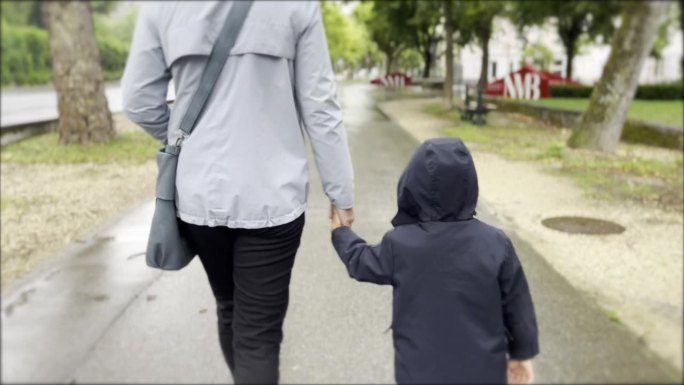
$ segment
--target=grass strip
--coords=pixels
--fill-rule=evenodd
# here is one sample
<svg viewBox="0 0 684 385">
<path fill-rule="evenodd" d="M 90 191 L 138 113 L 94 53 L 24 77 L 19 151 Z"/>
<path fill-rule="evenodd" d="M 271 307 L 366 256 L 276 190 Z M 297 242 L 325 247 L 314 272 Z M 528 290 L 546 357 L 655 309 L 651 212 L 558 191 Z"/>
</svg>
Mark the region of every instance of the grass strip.
<svg viewBox="0 0 684 385">
<path fill-rule="evenodd" d="M 681 152 L 665 159 L 653 159 L 627 155 L 609 154 L 568 148 L 565 143 L 570 131 L 542 125 L 529 118 L 496 113 L 489 116 L 487 125 L 479 126 L 460 120 L 460 114 L 456 111 L 445 111 L 440 103 L 427 105 L 424 112 L 454 121 L 454 125 L 446 130 L 447 135 L 458 136 L 467 143 L 476 143 L 478 148 L 501 155 L 508 159 L 530 161 L 542 164 L 548 172 L 570 176 L 591 197 L 606 200 L 626 200 L 651 206 L 655 206 L 668 210 L 684 211 L 684 169 Z M 634 145 L 622 144 L 629 147 Z"/>
<path fill-rule="evenodd" d="M 115 139 L 107 143 L 83 145 L 76 144 L 58 145 L 58 134 L 53 132 L 25 139 L 19 142 L 3 146 L 0 156 L 0 161 L 23 164 L 36 164 L 40 163 L 55 164 L 82 163 L 95 163 L 99 164 L 112 163 L 118 163 L 139 164 L 154 159 L 156 151 L 161 147 L 160 143 L 140 129 L 130 131 L 120 132 Z"/>
<path fill-rule="evenodd" d="M 646 121 L 650 121 L 679 126 L 684 126 L 684 101 L 680 100 L 633 100 L 628 111 L 628 118 Z M 545 98 L 534 101 L 524 101 L 534 104 L 551 107 L 563 108 L 580 111 L 584 111 L 589 103 L 589 99 L 581 98 Z"/>
</svg>

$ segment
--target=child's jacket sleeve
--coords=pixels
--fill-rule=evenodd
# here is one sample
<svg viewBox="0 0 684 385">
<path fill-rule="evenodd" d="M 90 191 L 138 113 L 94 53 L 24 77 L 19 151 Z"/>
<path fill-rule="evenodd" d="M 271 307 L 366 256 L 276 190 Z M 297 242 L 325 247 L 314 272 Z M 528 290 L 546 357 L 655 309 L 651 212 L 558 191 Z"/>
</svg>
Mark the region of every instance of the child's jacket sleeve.
<svg viewBox="0 0 684 385">
<path fill-rule="evenodd" d="M 501 290 L 504 320 L 507 329 L 509 333 L 508 350 L 511 359 L 529 359 L 537 355 L 539 351 L 538 344 L 538 332 L 536 318 L 531 296 L 523 269 L 511 242 L 507 239 L 507 256 L 501 267 L 499 275 L 499 282 Z"/>
<path fill-rule="evenodd" d="M 368 245 L 365 240 L 356 235 L 349 227 L 343 226 L 336 229 L 332 232 L 332 239 L 333 245 L 341 259 L 347 267 L 350 277 L 360 281 L 376 283 L 377 284 L 392 284 L 393 260 L 390 241 L 386 234 L 381 243 L 377 245 Z"/>
</svg>

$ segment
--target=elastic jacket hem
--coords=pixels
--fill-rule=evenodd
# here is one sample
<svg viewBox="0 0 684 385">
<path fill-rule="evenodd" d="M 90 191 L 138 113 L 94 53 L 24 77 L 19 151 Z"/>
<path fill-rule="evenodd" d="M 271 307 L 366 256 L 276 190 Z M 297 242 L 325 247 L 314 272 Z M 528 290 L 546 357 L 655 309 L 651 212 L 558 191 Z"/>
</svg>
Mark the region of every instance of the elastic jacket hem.
<svg viewBox="0 0 684 385">
<path fill-rule="evenodd" d="M 228 217 L 216 217 L 198 216 L 178 211 L 178 217 L 184 222 L 195 225 L 202 226 L 217 227 L 222 226 L 232 228 L 254 229 L 278 226 L 291 222 L 298 218 L 305 211 L 306 205 L 301 205 L 291 212 L 285 215 L 273 218 L 269 218 L 257 220 L 249 220 L 231 219 Z"/>
</svg>

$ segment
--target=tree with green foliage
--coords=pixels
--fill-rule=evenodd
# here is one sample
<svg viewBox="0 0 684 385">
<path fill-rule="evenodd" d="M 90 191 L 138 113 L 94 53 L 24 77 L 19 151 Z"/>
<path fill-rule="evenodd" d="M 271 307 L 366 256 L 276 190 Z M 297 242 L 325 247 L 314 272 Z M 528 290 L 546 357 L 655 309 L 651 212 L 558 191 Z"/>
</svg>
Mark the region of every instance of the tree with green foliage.
<svg viewBox="0 0 684 385">
<path fill-rule="evenodd" d="M 366 25 L 372 39 L 378 48 L 385 56 L 385 70 L 388 74 L 393 70 L 400 53 L 412 44 L 412 35 L 410 31 L 406 26 L 407 21 L 413 16 L 412 8 L 407 6 L 407 1 L 373 1 L 372 14 L 367 18 Z"/>
<path fill-rule="evenodd" d="M 424 60 L 421 54 L 416 49 L 408 48 L 401 51 L 397 58 L 396 63 L 396 67 L 407 73 L 413 74 L 414 77 L 422 76 L 422 72 L 424 69 Z"/>
<path fill-rule="evenodd" d="M 53 79 L 58 98 L 59 119 L 57 128 L 60 144 L 82 144 L 106 142 L 115 137 L 112 120 L 104 90 L 104 82 L 96 40 L 90 3 L 79 1 L 47 1 L 42 3 L 43 17 L 48 29 L 50 50 L 52 55 Z"/>
<path fill-rule="evenodd" d="M 367 24 L 373 39 L 381 51 L 387 56 L 387 72 L 390 72 L 395 61 L 402 51 L 406 49 L 414 49 L 421 54 L 423 64 L 422 77 L 428 78 L 435 61 L 437 43 L 443 38 L 438 29 L 441 23 L 442 11 L 440 1 L 405 0 L 389 1 L 378 0 L 373 2 L 373 8 L 374 14 Z M 404 57 L 409 59 L 412 54 Z"/>
<path fill-rule="evenodd" d="M 333 66 L 337 70 L 337 64 L 340 59 L 344 60 L 347 56 L 350 47 L 349 46 L 347 31 L 347 20 L 342 13 L 340 8 L 340 4 L 336 2 L 324 1 L 321 4 L 321 9 L 328 47 Z"/>
<path fill-rule="evenodd" d="M 453 53 L 454 47 L 454 41 L 453 37 L 454 33 L 454 17 L 453 12 L 454 5 L 452 0 L 443 0 L 442 3 L 443 8 L 446 44 L 446 51 L 445 55 L 446 67 L 445 81 L 443 90 L 444 94 L 443 96 L 444 106 L 446 110 L 450 110 L 454 108 L 453 97 L 453 77 L 454 57 Z"/>
<path fill-rule="evenodd" d="M 573 79 L 573 61 L 580 48 L 581 37 L 585 36 L 590 39 L 605 38 L 611 36 L 614 31 L 613 18 L 620 10 L 620 2 L 616 0 L 597 1 L 593 0 L 547 0 L 543 1 L 515 1 L 509 15 L 521 30 L 527 26 L 544 24 L 547 20 L 552 19 L 555 23 L 557 31 L 566 53 L 566 64 L 565 77 Z"/>
<path fill-rule="evenodd" d="M 444 86 L 444 107 L 448 110 L 454 107 L 453 97 L 454 63 L 454 48 L 457 46 L 462 46 L 473 40 L 472 23 L 469 24 L 466 18 L 466 8 L 470 6 L 465 2 L 461 0 L 442 0 L 443 4 L 444 26 L 444 30 L 446 41 L 445 55 L 446 57 L 446 70 Z"/>
<path fill-rule="evenodd" d="M 621 18 L 621 25 L 613 37 L 610 56 L 604 67 L 602 76 L 592 93 L 589 105 L 581 117 L 579 124 L 568 141 L 569 146 L 609 152 L 614 150 L 621 136 L 628 109 L 634 96 L 643 64 L 652 48 L 657 32 L 667 8 L 667 2 L 651 1 L 625 2 Z"/>
<path fill-rule="evenodd" d="M 322 9 L 322 13 L 331 59 L 334 67 L 336 71 L 347 69 L 351 75 L 355 69 L 363 65 L 364 60 L 372 49 L 365 26 L 362 22 L 355 18 L 343 15 L 340 4 L 337 2 L 325 1 L 321 3 Z M 337 63 L 342 63 L 342 67 Z"/>
<path fill-rule="evenodd" d="M 365 1 L 360 3 L 353 9 L 352 16 L 353 20 L 363 32 L 363 38 L 362 38 L 364 53 L 361 59 L 362 61 L 361 66 L 366 68 L 368 71 L 378 63 L 382 61 L 382 54 L 375 43 L 372 39 L 368 27 L 369 21 L 373 16 L 373 2 Z"/>
<path fill-rule="evenodd" d="M 523 62 L 527 62 L 528 60 L 537 68 L 543 70 L 548 70 L 553 60 L 554 56 L 552 51 L 549 47 L 544 44 L 540 42 L 530 44 L 526 45 L 523 51 L 522 58 L 523 56 Z"/>
<path fill-rule="evenodd" d="M 412 15 L 407 24 L 413 28 L 409 28 L 413 38 L 412 46 L 421 54 L 423 61 L 423 69 L 422 74 L 423 78 L 429 78 L 434 64 L 436 53 L 436 47 L 442 37 L 438 29 L 440 25 L 443 14 L 443 4 L 439 1 L 406 0 L 406 7 Z"/>
<path fill-rule="evenodd" d="M 463 3 L 461 16 L 457 29 L 460 33 L 459 42 L 462 45 L 475 40 L 482 50 L 481 70 L 478 83 L 478 87 L 484 89 L 488 81 L 489 49 L 489 44 L 493 31 L 493 21 L 496 16 L 501 15 L 506 11 L 509 2 L 497 0 L 489 1 L 468 1 Z"/>
</svg>

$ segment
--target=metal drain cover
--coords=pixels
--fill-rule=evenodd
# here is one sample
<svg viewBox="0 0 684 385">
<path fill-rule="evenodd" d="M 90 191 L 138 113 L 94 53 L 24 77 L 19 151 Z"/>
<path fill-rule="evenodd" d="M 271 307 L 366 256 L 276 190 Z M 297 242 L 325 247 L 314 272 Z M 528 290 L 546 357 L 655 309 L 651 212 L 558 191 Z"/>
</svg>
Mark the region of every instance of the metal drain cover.
<svg viewBox="0 0 684 385">
<path fill-rule="evenodd" d="M 594 235 L 617 234 L 621 233 L 625 231 L 625 227 L 613 222 L 599 219 L 585 217 L 565 216 L 561 216 L 559 217 L 553 217 L 542 220 L 542 224 L 547 227 L 556 230 L 572 234 L 585 234 Z"/>
</svg>

